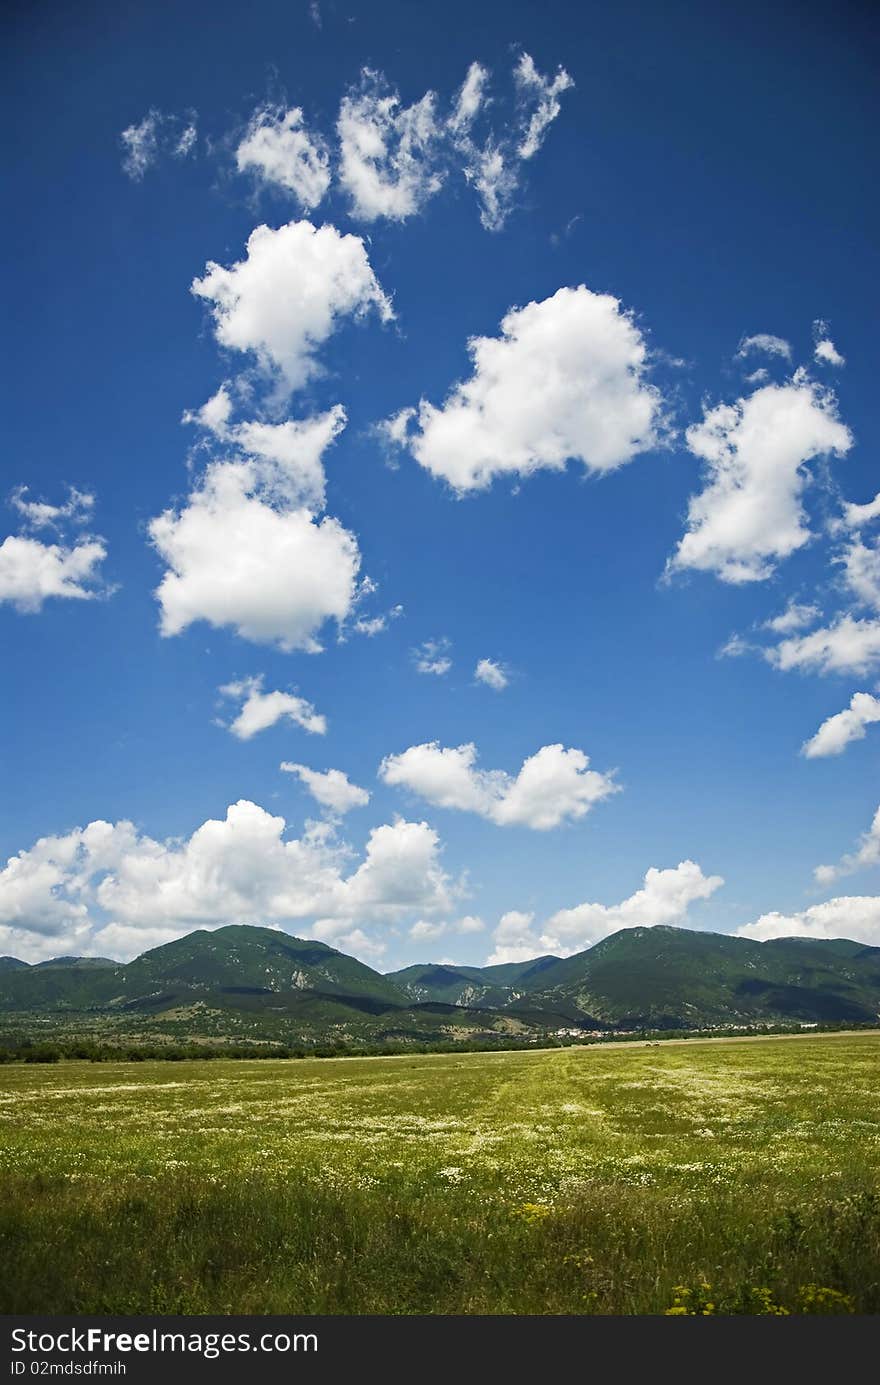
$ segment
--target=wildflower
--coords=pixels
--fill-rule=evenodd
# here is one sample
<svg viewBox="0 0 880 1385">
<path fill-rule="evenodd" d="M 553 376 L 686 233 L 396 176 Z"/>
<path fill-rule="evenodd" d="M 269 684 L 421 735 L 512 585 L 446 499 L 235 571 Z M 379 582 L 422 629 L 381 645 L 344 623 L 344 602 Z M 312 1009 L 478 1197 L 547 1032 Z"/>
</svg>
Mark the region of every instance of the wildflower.
<svg viewBox="0 0 880 1385">
<path fill-rule="evenodd" d="M 801 1286 L 798 1296 L 798 1309 L 801 1314 L 819 1314 L 852 1314 L 856 1312 L 854 1300 L 849 1296 L 833 1288 L 809 1284 Z"/>
<path fill-rule="evenodd" d="M 515 1215 L 519 1216 L 527 1225 L 539 1224 L 552 1214 L 552 1208 L 545 1204 L 538 1203 L 524 1202 L 515 1211 Z"/>
</svg>

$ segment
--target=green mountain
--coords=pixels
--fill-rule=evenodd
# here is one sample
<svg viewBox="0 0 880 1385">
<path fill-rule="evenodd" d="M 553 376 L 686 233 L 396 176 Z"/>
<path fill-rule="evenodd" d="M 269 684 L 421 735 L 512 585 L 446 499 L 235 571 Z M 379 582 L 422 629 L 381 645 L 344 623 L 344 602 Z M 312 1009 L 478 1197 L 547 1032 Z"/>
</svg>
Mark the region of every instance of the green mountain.
<svg viewBox="0 0 880 1385">
<path fill-rule="evenodd" d="M 880 949 L 845 940 L 782 939 L 764 942 L 669 927 L 638 927 L 620 931 L 577 955 L 478 968 L 443 964 L 416 965 L 385 975 L 321 942 L 298 939 L 278 929 L 241 925 L 197 931 L 121 965 L 104 959 L 61 958 L 31 967 L 10 958 L 0 961 L 0 1026 L 6 1033 L 59 1032 L 132 1038 L 157 1036 L 305 1042 L 455 1039 L 508 1035 L 539 1039 L 561 1028 L 588 1029 L 692 1028 L 770 1022 L 874 1022 L 880 1013 Z"/>
<path fill-rule="evenodd" d="M 549 965 L 558 961 L 556 957 L 543 957 L 526 962 L 496 965 L 483 968 L 442 964 L 415 965 L 388 974 L 388 978 L 405 991 L 415 1001 L 435 1000 L 482 1009 L 505 1008 L 525 995 L 534 979 Z"/>
<path fill-rule="evenodd" d="M 34 969 L 43 969 L 59 967 L 72 967 L 91 968 L 120 967 L 120 963 L 111 959 L 75 956 L 62 956 L 33 964 Z M 17 963 L 18 966 L 25 966 L 25 963 Z M 9 959 L 15 962 L 17 959 Z"/>
<path fill-rule="evenodd" d="M 83 959 L 57 959 L 53 964 L 0 969 L 0 1023 L 6 1032 L 99 1034 L 105 1038 L 157 1036 L 293 1041 L 341 1041 L 467 1037 L 495 1033 L 529 1032 L 529 1020 L 505 1013 L 475 1010 L 431 995 L 418 1002 L 392 979 L 319 941 L 299 939 L 279 930 L 247 925 L 233 925 L 212 931 L 200 930 L 145 953 L 128 964 L 105 963 L 84 966 Z"/>
<path fill-rule="evenodd" d="M 482 968 L 415 966 L 391 976 L 418 1000 L 435 999 L 505 1008 L 524 1017 L 550 1011 L 571 1024 L 620 1028 L 689 1027 L 783 1020 L 807 1022 L 875 1020 L 880 1010 L 880 950 L 845 940 L 780 939 L 762 943 L 726 935 L 661 926 L 625 929 L 566 959 L 543 957 L 530 962 Z"/>
<path fill-rule="evenodd" d="M 790 938 L 765 942 L 663 926 L 622 930 L 584 952 L 547 966 L 528 992 L 529 1005 L 556 1009 L 566 1003 L 615 1027 L 688 1026 L 786 1020 L 806 1022 L 875 1020 L 880 1010 L 880 950 L 843 940 L 830 941 Z"/>
</svg>

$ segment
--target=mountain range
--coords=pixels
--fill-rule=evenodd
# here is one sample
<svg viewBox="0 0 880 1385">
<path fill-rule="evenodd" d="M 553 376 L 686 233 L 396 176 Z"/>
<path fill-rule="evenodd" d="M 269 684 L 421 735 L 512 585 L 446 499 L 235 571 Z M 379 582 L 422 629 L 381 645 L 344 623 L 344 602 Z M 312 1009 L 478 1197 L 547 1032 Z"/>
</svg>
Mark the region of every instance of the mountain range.
<svg viewBox="0 0 880 1385">
<path fill-rule="evenodd" d="M 791 938 L 757 942 L 727 935 L 662 926 L 628 928 L 567 959 L 550 956 L 493 966 L 415 965 L 385 975 L 321 942 L 296 938 L 280 930 L 233 924 L 213 931 L 200 930 L 151 950 L 124 965 L 108 959 L 63 957 L 31 965 L 10 957 L 0 958 L 0 1029 L 5 1033 L 60 1033 L 132 1039 L 154 1036 L 317 1043 L 539 1038 L 567 1028 L 574 1031 L 691 1028 L 780 1022 L 873 1022 L 880 1013 L 880 949 L 850 941 Z"/>
</svg>

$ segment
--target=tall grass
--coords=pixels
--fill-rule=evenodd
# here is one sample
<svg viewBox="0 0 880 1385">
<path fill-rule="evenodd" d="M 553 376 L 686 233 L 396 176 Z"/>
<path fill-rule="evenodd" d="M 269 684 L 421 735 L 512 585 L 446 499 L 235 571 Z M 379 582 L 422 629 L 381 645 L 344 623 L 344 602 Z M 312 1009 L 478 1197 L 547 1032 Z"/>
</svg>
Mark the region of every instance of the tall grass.
<svg viewBox="0 0 880 1385">
<path fill-rule="evenodd" d="M 485 1313 L 880 1312 L 880 1039 L 869 1036 L 667 1050 L 499 1055 L 323 1064 L 152 1064 L 4 1069 L 0 1116 L 0 1309 L 6 1313 Z"/>
<path fill-rule="evenodd" d="M 791 1312 L 803 1311 L 803 1288 L 813 1284 L 836 1291 L 831 1304 L 863 1313 L 880 1313 L 880 1198 L 869 1188 L 758 1206 L 743 1194 L 684 1201 L 653 1189 L 596 1187 L 536 1215 L 537 1203 L 509 1210 L 448 1196 L 412 1199 L 405 1190 L 331 1192 L 312 1182 L 286 1187 L 256 1174 L 232 1188 L 168 1178 L 140 1195 L 31 1178 L 11 1187 L 0 1213 L 0 1258 L 8 1268 L 0 1286 L 0 1309 L 6 1313 L 164 1313 L 445 1314 L 662 1313 L 675 1302 L 677 1285 L 711 1283 L 713 1302 L 748 1302 L 751 1289 L 766 1289 Z"/>
</svg>

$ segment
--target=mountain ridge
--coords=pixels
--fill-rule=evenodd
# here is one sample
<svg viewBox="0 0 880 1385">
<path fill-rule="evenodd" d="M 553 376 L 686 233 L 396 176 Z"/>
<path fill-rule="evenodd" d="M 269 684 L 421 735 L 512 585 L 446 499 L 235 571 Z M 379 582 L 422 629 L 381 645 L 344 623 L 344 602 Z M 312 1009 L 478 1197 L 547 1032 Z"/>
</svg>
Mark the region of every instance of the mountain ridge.
<svg viewBox="0 0 880 1385">
<path fill-rule="evenodd" d="M 875 1022 L 880 1014 L 880 949 L 846 939 L 787 938 L 763 941 L 670 926 L 636 926 L 616 932 L 587 949 L 563 959 L 550 955 L 484 967 L 438 963 L 417 964 L 384 974 L 325 943 L 257 925 L 235 924 L 213 930 L 199 929 L 120 964 L 104 958 L 58 958 L 31 966 L 14 958 L 0 958 L 0 1027 L 49 1026 L 130 1033 L 320 1040 L 450 1039 L 510 1035 L 532 1039 L 558 1030 L 682 1028 L 779 1022 Z"/>
</svg>

